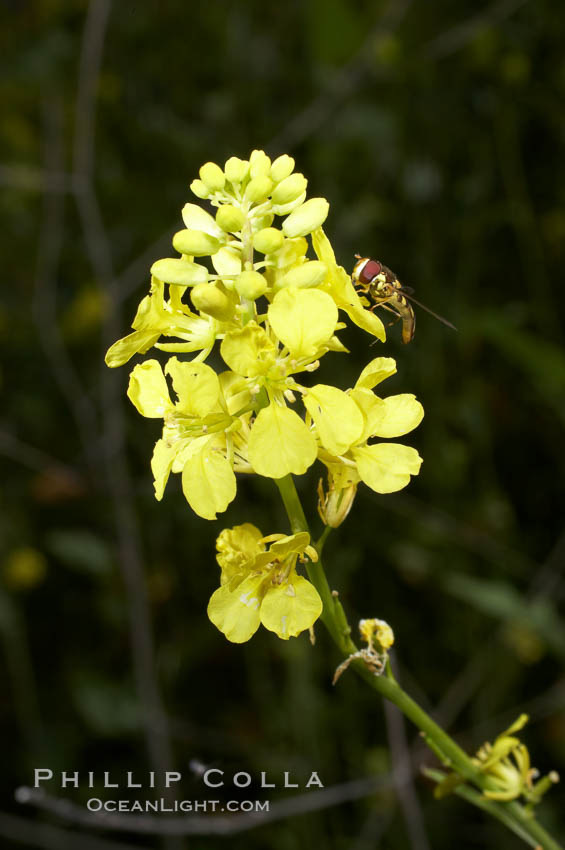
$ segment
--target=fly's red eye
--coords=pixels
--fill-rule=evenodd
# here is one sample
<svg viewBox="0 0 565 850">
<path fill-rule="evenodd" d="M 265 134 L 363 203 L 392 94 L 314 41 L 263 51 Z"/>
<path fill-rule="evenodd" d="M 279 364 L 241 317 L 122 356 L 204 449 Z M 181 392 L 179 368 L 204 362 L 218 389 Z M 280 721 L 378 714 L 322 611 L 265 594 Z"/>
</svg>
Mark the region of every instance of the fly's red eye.
<svg viewBox="0 0 565 850">
<path fill-rule="evenodd" d="M 364 267 L 359 275 L 359 279 L 361 283 L 367 284 L 371 282 L 374 278 L 382 272 L 382 265 L 379 261 L 369 260 Z"/>
</svg>

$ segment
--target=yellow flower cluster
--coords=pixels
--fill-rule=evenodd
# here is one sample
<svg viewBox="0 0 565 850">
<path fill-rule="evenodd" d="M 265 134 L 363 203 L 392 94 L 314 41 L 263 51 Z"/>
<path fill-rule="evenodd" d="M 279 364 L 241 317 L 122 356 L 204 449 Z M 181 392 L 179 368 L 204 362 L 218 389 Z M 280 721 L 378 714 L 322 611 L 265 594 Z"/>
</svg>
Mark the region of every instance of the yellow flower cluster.
<svg viewBox="0 0 565 850">
<path fill-rule="evenodd" d="M 329 524 L 338 524 L 350 507 L 359 481 L 381 494 L 400 490 L 419 471 L 421 460 L 414 448 L 389 441 L 413 430 L 423 417 L 423 408 L 411 393 L 381 398 L 372 390 L 397 370 L 393 359 L 379 356 L 366 366 L 353 388 L 346 391 L 326 384 L 305 385 L 299 375 L 314 372 L 327 352 L 347 352 L 336 333 L 343 327 L 343 314 L 375 338 L 385 341 L 384 324 L 362 303 L 347 272 L 337 264 L 332 248 L 321 227 L 330 209 L 325 198 L 306 199 L 307 179 L 294 170 L 294 160 L 284 154 L 273 161 L 262 151 L 254 150 L 247 161 L 232 157 L 222 167 L 206 162 L 191 187 L 198 198 L 209 202 L 216 215 L 191 202 L 181 211 L 185 227 L 172 237 L 177 256 L 160 259 L 151 266 L 151 290 L 141 301 L 129 335 L 112 345 L 105 360 L 113 368 L 152 348 L 174 355 L 163 365 L 151 358 L 133 367 L 127 396 L 143 416 L 163 419 L 163 431 L 151 458 L 156 498 L 161 499 L 170 473 L 181 473 L 183 494 L 196 514 L 214 520 L 236 496 L 236 473 L 253 473 L 274 479 L 303 474 L 318 458 L 328 470 L 329 495 L 322 500 L 321 514 Z M 276 595 L 272 588 L 264 597 L 257 614 L 269 629 L 269 603 Z M 217 371 L 205 362 L 216 344 L 226 368 Z M 305 586 L 285 578 L 285 590 Z M 288 626 L 287 635 L 296 633 L 296 626 Z M 192 354 L 191 360 L 178 359 L 181 354 Z"/>
</svg>

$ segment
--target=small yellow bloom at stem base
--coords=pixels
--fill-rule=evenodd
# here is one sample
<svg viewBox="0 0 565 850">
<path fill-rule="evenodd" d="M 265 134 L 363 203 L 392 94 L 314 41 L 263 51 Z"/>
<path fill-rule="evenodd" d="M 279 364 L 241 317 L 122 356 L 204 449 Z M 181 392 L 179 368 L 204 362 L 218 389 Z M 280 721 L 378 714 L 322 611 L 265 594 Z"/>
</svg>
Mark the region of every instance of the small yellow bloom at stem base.
<svg viewBox="0 0 565 850">
<path fill-rule="evenodd" d="M 322 602 L 316 589 L 306 578 L 296 573 L 297 560 L 317 560 L 317 553 L 310 545 L 309 535 L 304 532 L 292 535 L 274 534 L 264 538 L 255 526 L 247 524 L 222 531 L 217 541 L 218 559 L 222 572 L 221 586 L 213 593 L 208 606 L 208 617 L 231 642 L 240 643 L 249 640 L 261 624 L 280 638 L 286 640 L 310 629 L 322 612 Z"/>
</svg>

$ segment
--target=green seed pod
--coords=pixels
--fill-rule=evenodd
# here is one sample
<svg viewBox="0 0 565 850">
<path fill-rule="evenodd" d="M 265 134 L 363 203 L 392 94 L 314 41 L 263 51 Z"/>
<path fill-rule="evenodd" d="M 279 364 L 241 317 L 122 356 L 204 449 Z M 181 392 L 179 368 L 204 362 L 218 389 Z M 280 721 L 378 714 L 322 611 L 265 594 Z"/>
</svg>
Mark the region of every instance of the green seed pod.
<svg viewBox="0 0 565 850">
<path fill-rule="evenodd" d="M 251 300 L 255 300 L 265 293 L 268 287 L 267 281 L 260 273 L 253 271 L 243 271 L 235 280 L 235 288 L 241 297 Z"/>
<path fill-rule="evenodd" d="M 222 230 L 232 233 L 240 231 L 244 224 L 245 220 L 245 216 L 241 209 L 230 204 L 225 204 L 220 206 L 216 215 L 216 221 Z"/>
<path fill-rule="evenodd" d="M 206 233 L 197 230 L 183 229 L 175 234 L 172 241 L 173 247 L 180 253 L 187 254 L 193 256 L 202 256 L 211 255 L 217 252 L 221 244 L 218 239 Z"/>
<path fill-rule="evenodd" d="M 267 227 L 260 230 L 253 235 L 253 247 L 262 253 L 266 254 L 270 254 L 280 250 L 284 242 L 284 237 L 281 231 L 272 227 Z"/>
<path fill-rule="evenodd" d="M 300 173 L 294 173 L 284 179 L 277 185 L 272 194 L 273 203 L 279 205 L 283 205 L 296 200 L 301 194 L 305 192 L 308 180 Z"/>
<path fill-rule="evenodd" d="M 190 185 L 191 190 L 198 198 L 203 199 L 208 199 L 210 192 L 206 185 L 199 179 L 194 179 Z"/>
<path fill-rule="evenodd" d="M 283 154 L 276 159 L 272 164 L 270 172 L 270 176 L 275 183 L 278 183 L 291 175 L 296 161 L 291 157 L 285 154 Z"/>
<path fill-rule="evenodd" d="M 199 171 L 199 175 L 202 181 L 212 193 L 223 190 L 225 183 L 225 175 L 219 166 L 212 162 L 208 162 L 201 167 Z"/>
<path fill-rule="evenodd" d="M 327 267 L 323 262 L 317 261 L 307 261 L 301 265 L 290 269 L 284 276 L 281 283 L 281 287 L 291 286 L 295 286 L 299 288 L 305 288 L 317 286 L 324 280 L 327 272 Z"/>
<path fill-rule="evenodd" d="M 233 184 L 238 184 L 242 182 L 247 175 L 249 168 L 249 162 L 240 159 L 234 156 L 228 159 L 225 164 L 225 177 Z"/>
<path fill-rule="evenodd" d="M 271 167 L 271 160 L 265 152 L 261 150 L 255 150 L 251 153 L 250 160 L 250 173 L 252 178 L 269 175 Z"/>
<path fill-rule="evenodd" d="M 164 283 L 186 286 L 194 286 L 201 283 L 205 283 L 208 279 L 208 271 L 206 267 L 192 262 L 188 262 L 184 259 L 172 258 L 165 258 L 155 262 L 151 267 L 151 274 Z"/>
<path fill-rule="evenodd" d="M 273 186 L 271 179 L 265 176 L 257 176 L 250 181 L 245 191 L 245 197 L 253 203 L 257 204 L 262 202 L 268 198 Z"/>
<path fill-rule="evenodd" d="M 288 237 L 304 236 L 312 232 L 323 224 L 329 212 L 329 204 L 327 200 L 323 198 L 312 198 L 296 209 L 287 217 L 283 223 L 282 227 L 284 234 Z"/>
<path fill-rule="evenodd" d="M 214 285 L 207 283 L 202 283 L 194 287 L 191 291 L 191 299 L 194 306 L 197 310 L 213 317 L 221 321 L 227 321 L 233 316 L 234 310 L 234 306 L 226 294 Z"/>
</svg>

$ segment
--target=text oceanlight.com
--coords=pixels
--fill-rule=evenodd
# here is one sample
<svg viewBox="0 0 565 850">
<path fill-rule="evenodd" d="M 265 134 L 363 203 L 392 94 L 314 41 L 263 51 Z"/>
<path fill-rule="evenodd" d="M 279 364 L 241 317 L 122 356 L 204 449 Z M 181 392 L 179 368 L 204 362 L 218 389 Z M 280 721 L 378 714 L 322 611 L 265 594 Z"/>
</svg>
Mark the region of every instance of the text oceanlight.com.
<svg viewBox="0 0 565 850">
<path fill-rule="evenodd" d="M 251 800 L 231 800 L 227 801 L 211 800 L 183 800 L 171 801 L 161 798 L 156 800 L 134 801 L 124 799 L 118 800 L 103 800 L 99 798 L 90 798 L 86 804 L 89 811 L 94 812 L 147 813 L 184 813 L 197 812 L 201 813 L 224 812 L 269 812 L 269 801 Z"/>
</svg>

